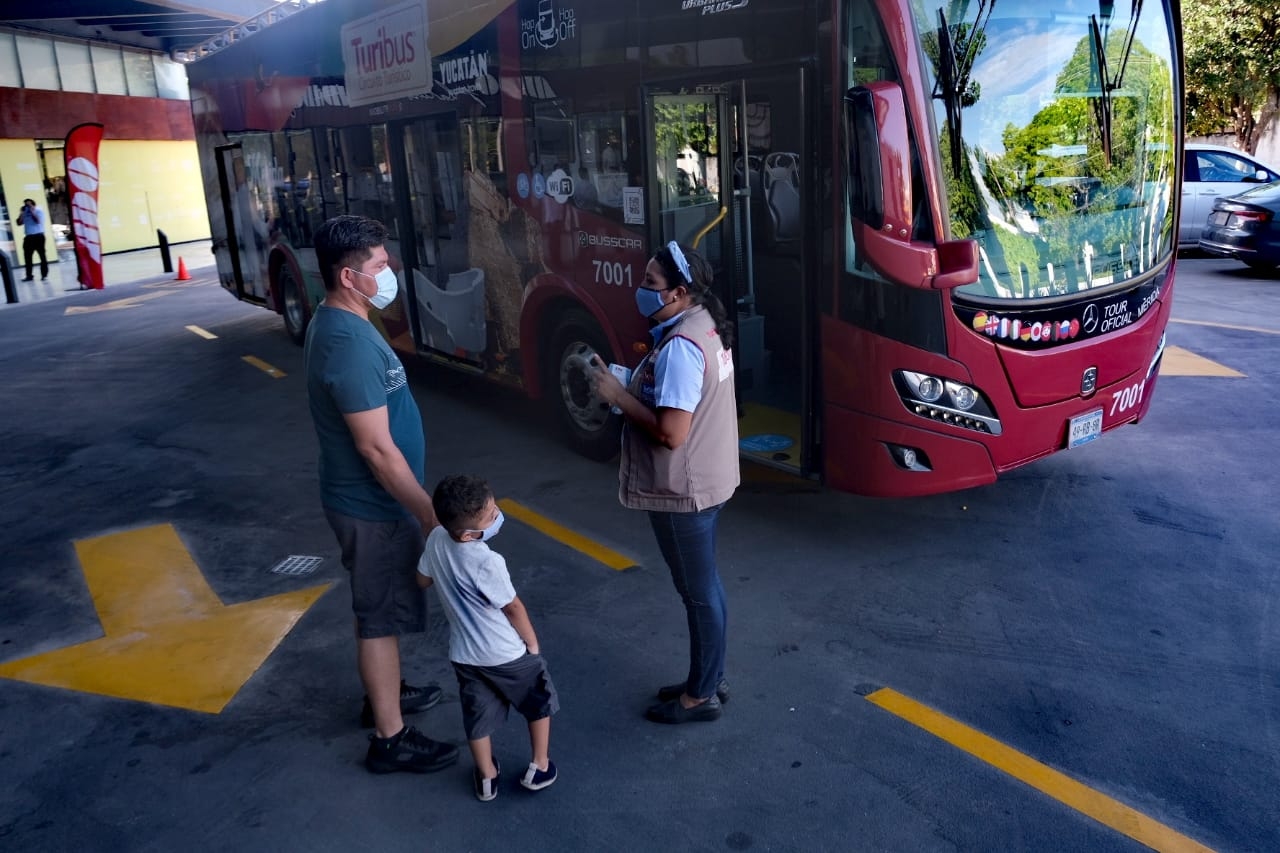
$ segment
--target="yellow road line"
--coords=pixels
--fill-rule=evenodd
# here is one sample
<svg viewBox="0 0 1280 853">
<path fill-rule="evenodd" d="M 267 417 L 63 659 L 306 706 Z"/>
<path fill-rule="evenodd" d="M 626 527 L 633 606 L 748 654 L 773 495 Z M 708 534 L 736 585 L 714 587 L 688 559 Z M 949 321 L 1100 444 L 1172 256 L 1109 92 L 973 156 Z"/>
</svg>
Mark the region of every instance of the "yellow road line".
<svg viewBox="0 0 1280 853">
<path fill-rule="evenodd" d="M 282 378 L 287 375 L 282 371 L 254 356 L 242 356 L 242 360 L 256 367 L 266 373 L 273 378 Z"/>
<path fill-rule="evenodd" d="M 1275 335 L 1280 335 L 1280 330 L 1259 327 L 1227 324 L 1208 321 L 1203 321 L 1172 318 L 1169 322 L 1219 328 L 1231 330 L 1236 330 L 1254 332 Z"/>
<path fill-rule="evenodd" d="M 497 502 L 505 514 L 509 515 L 550 537 L 618 571 L 624 570 L 637 565 L 637 561 L 597 543 L 509 499 L 504 499 Z"/>
<path fill-rule="evenodd" d="M 198 326 L 192 325 L 187 325 L 185 328 L 195 334 L 207 340 L 212 340 L 217 339 L 218 336 Z"/>
<path fill-rule="evenodd" d="M 1155 850 L 1182 853 L 1189 851 L 1212 853 L 1210 849 L 1143 814 L 967 726 L 888 688 L 882 688 L 868 695 L 867 700 L 1103 824 Z"/>
</svg>

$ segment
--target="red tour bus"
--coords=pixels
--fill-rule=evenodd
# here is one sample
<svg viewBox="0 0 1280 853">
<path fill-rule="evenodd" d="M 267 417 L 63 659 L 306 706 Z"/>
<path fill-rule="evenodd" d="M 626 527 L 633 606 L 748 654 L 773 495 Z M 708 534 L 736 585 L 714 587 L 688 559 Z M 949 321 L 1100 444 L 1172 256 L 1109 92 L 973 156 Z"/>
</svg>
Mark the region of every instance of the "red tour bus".
<svg viewBox="0 0 1280 853">
<path fill-rule="evenodd" d="M 651 342 L 632 299 L 651 251 L 673 239 L 695 245 L 712 261 L 723 300 L 737 310 L 736 370 L 742 454 L 858 494 L 908 497 L 987 484 L 1006 471 L 1139 420 L 1150 406 L 1171 307 L 1182 130 L 1179 4 L 1174 0 L 978 0 L 324 0 L 267 26 L 250 25 L 196 52 L 187 68 L 219 277 L 234 295 L 278 311 L 298 341 L 322 293 L 310 237 L 323 221 L 342 212 L 374 216 L 391 227 L 402 295 L 373 318 L 397 350 L 508 383 L 552 405 L 574 446 L 602 458 L 616 451 L 618 420 L 591 393 L 582 368 L 585 351 L 634 367 Z"/>
</svg>

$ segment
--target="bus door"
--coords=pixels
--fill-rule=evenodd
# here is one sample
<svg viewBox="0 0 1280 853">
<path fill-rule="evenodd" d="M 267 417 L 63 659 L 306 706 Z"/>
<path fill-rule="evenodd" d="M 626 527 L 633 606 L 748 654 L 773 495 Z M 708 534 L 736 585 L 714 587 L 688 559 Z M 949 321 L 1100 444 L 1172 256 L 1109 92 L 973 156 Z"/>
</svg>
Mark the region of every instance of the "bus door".
<svg viewBox="0 0 1280 853">
<path fill-rule="evenodd" d="M 256 265 L 242 264 L 242 253 L 254 247 L 249 192 L 241 147 L 239 143 L 215 148 L 221 202 L 225 226 L 225 240 L 218 240 L 216 233 L 213 248 L 220 279 L 225 287 L 233 289 L 238 299 L 252 298 L 265 299 L 265 294 L 252 287 L 246 292 L 246 267 L 256 271 Z"/>
<path fill-rule="evenodd" d="M 469 264 L 467 191 L 463 173 L 458 116 L 451 114 L 409 122 L 401 130 L 407 185 L 402 193 L 402 219 L 408 226 L 401 246 L 406 286 L 418 341 L 424 349 L 458 360 L 479 365 L 487 348 L 487 337 L 484 272 Z"/>
<path fill-rule="evenodd" d="M 650 161 L 647 180 L 652 243 L 655 248 L 673 239 L 694 247 L 713 264 L 722 299 L 736 322 L 734 350 L 740 411 L 740 447 L 745 457 L 804 474 L 815 468 L 813 387 L 814 343 L 808 286 L 810 266 L 802 247 L 813 194 L 808 176 L 815 172 L 802 156 L 809 147 L 802 72 L 795 71 L 731 81 L 667 85 L 647 92 Z"/>
</svg>

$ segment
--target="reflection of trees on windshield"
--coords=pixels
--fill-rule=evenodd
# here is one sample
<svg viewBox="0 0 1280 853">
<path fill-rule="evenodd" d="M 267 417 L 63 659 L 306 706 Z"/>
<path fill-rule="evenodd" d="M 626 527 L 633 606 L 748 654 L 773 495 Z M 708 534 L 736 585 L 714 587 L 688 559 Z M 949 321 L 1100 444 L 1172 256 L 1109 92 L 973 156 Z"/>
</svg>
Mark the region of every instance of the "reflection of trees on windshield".
<svg viewBox="0 0 1280 853">
<path fill-rule="evenodd" d="M 979 83 L 970 79 L 974 64 L 986 45 L 985 27 L 994 8 L 996 0 L 980 0 L 972 23 L 965 23 L 963 19 L 971 4 L 965 0 L 953 0 L 948 11 L 938 8 L 938 30 L 923 37 L 924 49 L 934 66 L 936 72 L 932 98 L 943 101 L 949 135 L 949 150 L 954 171 L 961 172 L 963 165 L 962 109 L 973 106 L 980 99 L 981 87 Z M 961 20 L 953 26 L 948 20 Z"/>
<path fill-rule="evenodd" d="M 1037 40 L 1048 45 L 1072 34 L 1061 22 L 1004 10 L 1010 16 L 990 22 L 994 1 L 952 4 L 936 13 L 941 29 L 921 38 L 936 75 L 935 95 L 942 103 L 945 171 L 952 238 L 972 237 L 980 241 L 980 282 L 961 291 L 997 297 L 1036 298 L 1101 287 L 1140 274 L 1166 253 L 1171 238 L 1170 179 L 1174 152 L 1172 70 L 1168 60 L 1149 51 L 1134 34 L 1142 2 L 1134 1 L 1128 29 L 1110 33 L 1110 3 L 1101 3 L 1103 25 L 1089 15 L 1071 55 L 1049 83 L 1034 67 L 1024 67 L 1031 90 L 1003 96 L 990 92 L 1010 91 L 996 75 L 1007 72 L 1009 58 L 995 51 L 986 80 L 977 59 L 990 40 L 1002 46 Z M 994 135 L 1003 120 L 1002 149 L 993 150 Z M 960 125 L 959 111 L 964 110 L 976 132 Z M 1025 110 L 1028 102 L 1039 107 L 1028 121 Z M 1044 49 L 1033 58 L 1045 60 L 1054 52 Z"/>
<path fill-rule="evenodd" d="M 1117 64 L 1113 66 L 1108 55 L 1109 33 L 1114 7 L 1114 2 L 1100 2 L 1101 24 L 1098 15 L 1089 16 L 1095 63 L 1092 67 L 1097 95 L 1092 101 L 1100 135 L 1102 155 L 1107 166 L 1111 165 L 1112 143 L 1113 96 L 1123 83 L 1124 74 L 1131 54 L 1136 22 L 1141 12 L 1142 0 L 1132 0 L 1129 24 Z M 1110 71 L 1114 66 L 1116 70 L 1114 77 Z"/>
</svg>

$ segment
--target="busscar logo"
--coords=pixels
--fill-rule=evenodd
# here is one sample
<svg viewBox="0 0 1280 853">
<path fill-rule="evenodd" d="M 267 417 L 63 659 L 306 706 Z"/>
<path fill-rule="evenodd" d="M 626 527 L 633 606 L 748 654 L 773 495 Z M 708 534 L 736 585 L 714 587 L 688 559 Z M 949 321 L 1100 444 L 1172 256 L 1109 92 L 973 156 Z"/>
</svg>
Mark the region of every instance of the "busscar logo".
<svg viewBox="0 0 1280 853">
<path fill-rule="evenodd" d="M 585 231 L 578 231 L 579 246 L 585 246 L 627 249 L 642 249 L 642 241 L 637 238 L 616 236 L 605 234 L 592 234 Z"/>
</svg>

